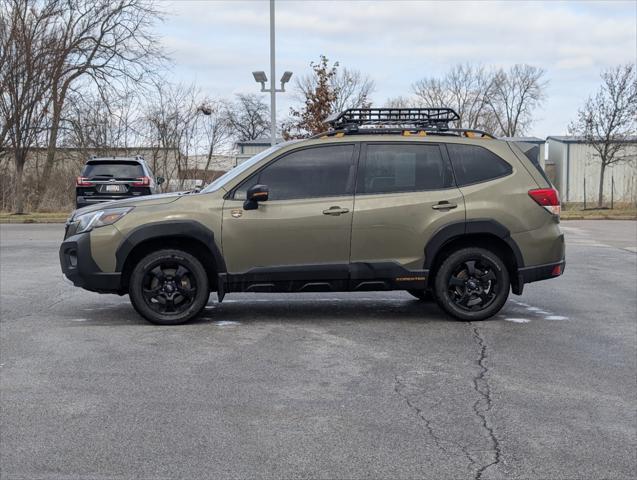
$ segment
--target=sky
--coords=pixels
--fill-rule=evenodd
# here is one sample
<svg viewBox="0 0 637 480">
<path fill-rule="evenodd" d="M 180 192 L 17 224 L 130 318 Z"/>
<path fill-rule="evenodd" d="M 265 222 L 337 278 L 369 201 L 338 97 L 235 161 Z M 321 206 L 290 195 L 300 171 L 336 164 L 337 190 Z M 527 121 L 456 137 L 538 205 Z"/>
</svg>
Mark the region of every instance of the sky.
<svg viewBox="0 0 637 480">
<path fill-rule="evenodd" d="M 411 84 L 424 77 L 442 75 L 455 64 L 465 63 L 506 68 L 517 63 L 526 63 L 546 69 L 547 98 L 527 134 L 540 137 L 565 134 L 568 126 L 587 97 L 598 89 L 602 70 L 621 63 L 635 63 L 637 56 L 637 1 L 557 1 L 541 2 L 505 1 L 409 1 L 387 0 L 363 1 L 307 1 L 276 0 L 276 60 L 277 82 L 284 70 L 291 70 L 297 77 L 311 72 L 310 63 L 322 54 L 346 67 L 359 70 L 374 79 L 377 87 L 371 99 L 380 107 L 387 98 L 411 95 Z M 159 5 L 166 15 L 162 24 L 157 26 L 159 38 L 173 59 L 169 80 L 197 84 L 209 97 L 229 97 L 236 93 L 257 93 L 259 89 L 250 72 L 257 70 L 269 71 L 269 1 L 164 0 Z M 290 93 L 277 94 L 278 120 L 286 115 L 293 100 Z"/>
</svg>

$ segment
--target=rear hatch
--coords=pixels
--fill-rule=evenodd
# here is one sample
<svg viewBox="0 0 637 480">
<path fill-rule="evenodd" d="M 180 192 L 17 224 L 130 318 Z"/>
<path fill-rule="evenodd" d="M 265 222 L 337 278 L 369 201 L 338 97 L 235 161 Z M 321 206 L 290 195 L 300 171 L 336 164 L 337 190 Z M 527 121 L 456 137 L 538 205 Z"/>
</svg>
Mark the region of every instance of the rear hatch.
<svg viewBox="0 0 637 480">
<path fill-rule="evenodd" d="M 76 186 L 78 196 L 93 197 L 101 197 L 111 199 L 150 194 L 150 178 L 145 175 L 142 165 L 135 161 L 111 160 L 96 160 L 88 162 L 84 167 L 81 176 L 77 178 Z"/>
</svg>

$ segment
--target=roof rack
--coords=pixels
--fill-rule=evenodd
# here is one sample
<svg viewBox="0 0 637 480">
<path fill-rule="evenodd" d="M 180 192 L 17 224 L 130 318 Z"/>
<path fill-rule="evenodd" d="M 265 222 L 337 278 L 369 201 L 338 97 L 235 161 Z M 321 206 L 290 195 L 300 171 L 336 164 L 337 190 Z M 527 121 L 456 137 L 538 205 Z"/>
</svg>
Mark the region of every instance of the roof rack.
<svg viewBox="0 0 637 480">
<path fill-rule="evenodd" d="M 469 138 L 496 139 L 493 135 L 481 130 L 462 128 L 449 128 L 449 122 L 460 120 L 460 118 L 456 111 L 450 108 L 356 108 L 343 111 L 328 118 L 325 122 L 331 126 L 327 132 L 316 134 L 311 138 L 324 138 L 335 136 L 362 134 L 392 134 L 426 136 L 427 134 L 461 136 Z"/>
<path fill-rule="evenodd" d="M 325 123 L 329 124 L 334 129 L 349 129 L 364 126 L 400 126 L 410 128 L 424 128 L 447 129 L 449 122 L 456 121 L 460 119 L 456 111 L 450 108 L 352 108 L 339 113 L 328 118 Z"/>
</svg>

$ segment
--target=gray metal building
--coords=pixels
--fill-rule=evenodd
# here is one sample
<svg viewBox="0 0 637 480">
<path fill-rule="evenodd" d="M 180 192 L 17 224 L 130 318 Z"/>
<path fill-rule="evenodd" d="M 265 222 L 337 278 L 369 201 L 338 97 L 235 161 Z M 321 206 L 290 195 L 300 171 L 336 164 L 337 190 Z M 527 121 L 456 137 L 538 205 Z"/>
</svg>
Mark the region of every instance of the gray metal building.
<svg viewBox="0 0 637 480">
<path fill-rule="evenodd" d="M 601 162 L 595 151 L 582 137 L 570 136 L 549 136 L 547 140 L 548 148 L 548 159 L 555 164 L 555 183 L 563 202 L 574 202 L 583 203 L 586 191 L 586 202 L 594 202 L 598 198 Z M 621 154 L 626 159 L 620 163 L 606 169 L 604 181 L 604 197 L 608 200 L 611 196 L 611 187 L 613 187 L 613 197 L 616 202 L 633 203 L 637 202 L 637 137 L 631 137 L 627 142 L 621 142 L 626 144 Z"/>
</svg>

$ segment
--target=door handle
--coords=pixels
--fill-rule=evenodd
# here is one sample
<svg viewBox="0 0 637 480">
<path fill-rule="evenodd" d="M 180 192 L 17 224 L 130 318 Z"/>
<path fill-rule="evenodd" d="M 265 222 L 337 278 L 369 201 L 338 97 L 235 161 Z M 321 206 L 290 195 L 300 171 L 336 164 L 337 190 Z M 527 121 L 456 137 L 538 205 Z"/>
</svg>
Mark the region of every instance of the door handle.
<svg viewBox="0 0 637 480">
<path fill-rule="evenodd" d="M 337 216 L 344 214 L 349 212 L 349 209 L 345 208 L 342 208 L 338 206 L 333 206 L 328 209 L 324 210 L 323 211 L 322 213 L 326 215 Z"/>
<path fill-rule="evenodd" d="M 432 205 L 431 209 L 438 210 L 447 210 L 457 208 L 457 204 L 448 202 L 449 201 L 440 201 L 438 204 Z"/>
</svg>

